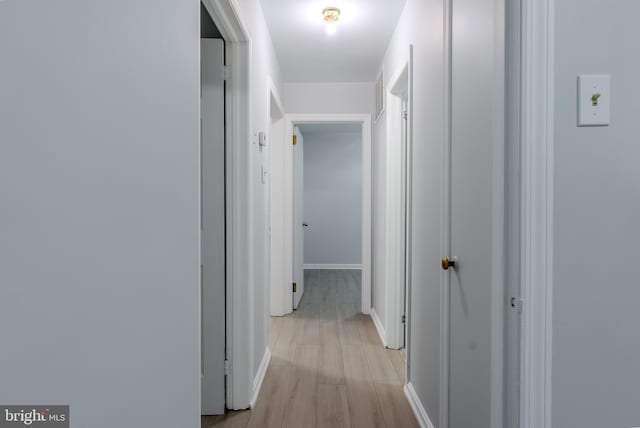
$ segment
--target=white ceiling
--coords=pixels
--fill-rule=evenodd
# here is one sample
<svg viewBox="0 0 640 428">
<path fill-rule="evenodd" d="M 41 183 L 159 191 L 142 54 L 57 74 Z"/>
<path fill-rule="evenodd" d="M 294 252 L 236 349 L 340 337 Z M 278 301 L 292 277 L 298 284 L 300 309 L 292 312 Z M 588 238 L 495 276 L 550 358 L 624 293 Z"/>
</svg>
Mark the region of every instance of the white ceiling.
<svg viewBox="0 0 640 428">
<path fill-rule="evenodd" d="M 277 54 L 285 82 L 370 82 L 374 81 L 380 64 L 406 0 L 261 0 L 262 6 Z M 342 11 L 335 35 L 327 35 L 321 11 L 327 6 L 337 6 Z"/>
</svg>

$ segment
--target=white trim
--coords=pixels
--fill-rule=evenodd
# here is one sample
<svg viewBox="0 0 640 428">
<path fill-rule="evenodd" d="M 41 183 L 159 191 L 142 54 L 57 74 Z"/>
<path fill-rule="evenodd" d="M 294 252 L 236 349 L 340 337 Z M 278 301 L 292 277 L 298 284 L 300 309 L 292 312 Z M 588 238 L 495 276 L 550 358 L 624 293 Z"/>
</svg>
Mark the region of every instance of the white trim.
<svg viewBox="0 0 640 428">
<path fill-rule="evenodd" d="M 521 244 L 521 282 L 524 301 L 522 327 L 521 378 L 521 428 L 551 428 L 552 305 L 553 291 L 553 212 L 554 94 L 554 0 L 521 0 L 522 10 L 521 73 L 521 127 L 520 134 L 521 156 L 521 218 L 520 222 Z"/>
<path fill-rule="evenodd" d="M 491 276 L 492 280 L 491 289 L 491 327 L 490 426 L 494 428 L 503 428 L 505 396 L 504 392 L 505 364 L 505 352 L 504 343 L 506 310 L 505 265 L 506 256 L 505 247 L 505 156 L 505 96 L 507 84 L 505 78 L 506 44 L 505 1 L 496 1 L 494 12 L 494 55 L 493 60 L 496 70 L 493 76 L 493 111 L 492 132 L 493 136 L 492 149 L 492 211 Z"/>
<path fill-rule="evenodd" d="M 282 316 L 286 314 L 287 304 L 283 286 L 272 287 L 272 284 L 284 284 L 285 272 L 285 263 L 282 255 L 285 237 L 285 221 L 281 218 L 274 217 L 274 200 L 282 204 L 278 209 L 278 214 L 282 215 L 285 211 L 284 184 L 284 178 L 279 176 L 283 170 L 278 163 L 278 168 L 274 168 L 273 161 L 275 149 L 281 154 L 285 152 L 284 143 L 284 115 L 285 111 L 276 87 L 271 76 L 267 76 L 267 92 L 266 96 L 267 108 L 267 118 L 268 122 L 266 127 L 267 143 L 267 149 L 269 156 L 269 212 L 269 224 L 270 228 L 269 239 L 270 256 L 269 261 L 269 304 L 267 310 L 272 316 Z M 277 121 L 274 120 L 274 113 L 271 108 L 271 97 L 275 100 L 278 117 Z M 284 158 L 277 159 L 283 162 Z"/>
<path fill-rule="evenodd" d="M 294 125 L 305 123 L 358 123 L 362 125 L 362 158 L 363 164 L 362 199 L 362 313 L 368 314 L 371 307 L 371 202 L 371 153 L 372 149 L 371 126 L 371 114 L 285 114 L 285 147 L 286 151 L 285 168 L 285 189 L 292 189 L 293 161 L 293 146 L 289 143 L 292 139 Z M 285 242 L 285 272 L 292 272 L 293 248 L 292 232 L 293 228 L 292 209 L 293 211 L 292 191 L 288 191 L 285 195 L 285 203 L 287 231 Z M 292 292 L 291 287 L 285 287 L 285 294 L 289 303 L 293 300 L 291 296 Z M 293 310 L 292 303 L 287 308 L 289 314 Z"/>
<path fill-rule="evenodd" d="M 205 0 L 204 4 L 225 41 L 226 63 L 230 72 L 227 82 L 227 93 L 225 103 L 226 123 L 227 211 L 227 242 L 226 261 L 227 265 L 226 338 L 227 358 L 234 368 L 233 373 L 227 376 L 226 386 L 227 390 L 226 407 L 230 409 L 246 409 L 249 405 L 252 393 L 252 364 L 250 358 L 253 353 L 253 295 L 250 291 L 253 275 L 253 266 L 251 262 L 252 226 L 250 204 L 251 186 L 250 177 L 247 171 L 251 171 L 249 150 L 250 134 L 249 108 L 250 104 L 250 63 L 251 41 L 247 27 L 243 21 L 236 0 Z"/>
<path fill-rule="evenodd" d="M 417 395 L 412 383 L 408 382 L 404 387 L 404 392 L 407 399 L 412 409 L 421 428 L 435 428 L 429 417 L 425 409 Z"/>
<path fill-rule="evenodd" d="M 374 84 L 376 101 L 375 103 L 374 122 L 375 124 L 382 117 L 385 111 L 385 107 L 386 93 L 384 77 L 385 75 L 385 68 L 383 63 L 380 69 L 379 73 L 377 75 L 376 80 Z"/>
<path fill-rule="evenodd" d="M 402 321 L 404 307 L 406 272 L 407 267 L 406 252 L 407 247 L 406 220 L 407 209 L 405 196 L 403 192 L 404 180 L 408 171 L 403 169 L 403 147 L 400 142 L 402 131 L 402 98 L 406 92 L 407 102 L 407 112 L 410 113 L 411 86 L 409 82 L 412 56 L 412 47 L 410 46 L 407 53 L 407 58 L 391 78 L 388 85 L 388 91 L 386 95 L 387 102 L 386 163 L 386 199 L 385 203 L 386 219 L 385 225 L 387 241 L 384 251 L 386 279 L 385 296 L 387 306 L 386 329 L 389 348 L 398 349 L 404 347 L 404 325 Z M 411 148 L 411 129 L 412 123 L 407 122 L 407 149 Z"/>
<path fill-rule="evenodd" d="M 249 405 L 252 409 L 254 408 L 258 398 L 265 376 L 268 369 L 271 358 L 271 350 L 267 347 L 264 354 L 255 377 L 253 381 L 253 391 L 252 398 Z"/>
<path fill-rule="evenodd" d="M 374 308 L 375 307 L 371 307 L 370 311 L 370 315 L 375 326 L 382 343 L 386 348 L 387 346 L 386 333 L 383 325 L 377 313 Z"/>
<path fill-rule="evenodd" d="M 451 195 L 449 190 L 451 186 L 451 160 L 452 110 L 451 102 L 452 94 L 452 20 L 453 0 L 444 0 L 443 26 L 444 30 L 443 39 L 443 86 L 444 92 L 442 110 L 443 129 L 442 148 L 442 165 L 441 174 L 442 188 L 441 213 L 441 228 L 440 238 L 441 255 L 451 255 Z M 449 361 L 450 341 L 450 275 L 447 271 L 441 270 L 440 281 L 440 354 L 439 363 L 440 367 L 439 382 L 439 428 L 449 428 L 449 391 L 450 369 Z"/>
<path fill-rule="evenodd" d="M 406 252 L 405 269 L 406 293 L 405 297 L 406 307 L 405 320 L 406 324 L 405 343 L 404 354 L 406 363 L 405 368 L 405 379 L 410 379 L 411 357 L 411 327 L 412 301 L 411 297 L 412 291 L 412 266 L 413 254 L 412 250 L 413 236 L 413 201 L 413 151 L 414 143 L 413 139 L 414 105 L 413 83 L 414 67 L 414 45 L 409 45 L 408 94 L 407 106 L 408 112 L 407 135 L 407 181 L 406 228 Z"/>
<path fill-rule="evenodd" d="M 304 264 L 304 269 L 307 270 L 362 270 L 362 264 Z"/>
</svg>

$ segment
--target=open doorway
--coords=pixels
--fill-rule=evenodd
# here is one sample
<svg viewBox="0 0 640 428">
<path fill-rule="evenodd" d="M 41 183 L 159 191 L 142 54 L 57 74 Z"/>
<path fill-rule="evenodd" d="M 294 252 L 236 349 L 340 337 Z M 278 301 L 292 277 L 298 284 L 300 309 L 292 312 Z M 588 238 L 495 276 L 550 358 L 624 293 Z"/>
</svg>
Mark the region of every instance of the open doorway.
<svg viewBox="0 0 640 428">
<path fill-rule="evenodd" d="M 363 185 L 362 138 L 362 128 L 361 124 L 345 123 L 326 124 L 322 123 L 300 124 L 294 126 L 294 134 L 297 138 L 293 159 L 293 279 L 295 286 L 293 292 L 293 308 L 298 309 L 301 304 L 329 298 L 334 293 L 340 297 L 337 301 L 356 303 L 361 307 L 362 281 L 362 190 Z M 337 289 L 326 289 L 332 283 Z"/>
<path fill-rule="evenodd" d="M 402 350 L 405 357 L 408 342 L 410 323 L 411 255 L 411 179 L 412 157 L 411 88 L 412 48 L 410 47 L 407 62 L 390 78 L 387 96 L 387 155 L 386 159 L 387 175 L 387 192 L 386 213 L 388 225 L 387 234 L 386 270 L 387 274 L 386 298 L 388 306 L 386 337 L 388 347 Z"/>
<path fill-rule="evenodd" d="M 201 260 L 201 415 L 214 415 L 225 414 L 225 370 L 226 348 L 225 316 L 226 260 L 225 131 L 225 119 L 224 41 L 205 7 L 201 4 L 201 156 L 200 170 L 201 174 Z"/>
<path fill-rule="evenodd" d="M 327 115 L 301 114 L 303 115 L 285 115 L 284 126 L 285 137 L 281 152 L 277 147 L 278 142 L 274 141 L 273 157 L 272 198 L 274 205 L 281 199 L 283 201 L 282 230 L 278 227 L 275 211 L 272 220 L 272 246 L 282 238 L 282 251 L 272 251 L 271 258 L 272 272 L 281 271 L 283 275 L 271 283 L 272 302 L 271 314 L 278 316 L 289 314 L 298 306 L 305 292 L 305 262 L 311 268 L 341 267 L 347 270 L 360 270 L 360 298 L 358 304 L 359 312 L 369 314 L 371 306 L 371 121 L 369 115 Z M 305 252 L 304 235 L 320 230 L 320 223 L 315 225 L 304 217 L 303 187 L 304 179 L 304 153 L 305 139 L 304 130 L 315 139 L 324 126 L 335 131 L 343 127 L 360 140 L 359 148 L 354 150 L 358 151 L 361 164 L 358 175 L 360 176 L 360 193 L 357 198 L 352 196 L 352 202 L 359 200 L 358 224 L 352 221 L 347 228 L 349 232 L 342 226 L 341 238 L 349 237 L 349 247 L 359 246 L 360 250 L 353 252 L 354 257 L 339 256 L 340 251 L 334 251 L 334 255 L 316 255 L 316 257 L 330 257 L 305 260 Z M 276 175 L 277 153 L 281 153 L 284 174 L 280 177 Z M 339 215 L 341 207 L 334 204 L 320 209 L 332 212 L 333 219 Z M 308 212 L 316 216 L 318 209 L 309 208 Z"/>
</svg>

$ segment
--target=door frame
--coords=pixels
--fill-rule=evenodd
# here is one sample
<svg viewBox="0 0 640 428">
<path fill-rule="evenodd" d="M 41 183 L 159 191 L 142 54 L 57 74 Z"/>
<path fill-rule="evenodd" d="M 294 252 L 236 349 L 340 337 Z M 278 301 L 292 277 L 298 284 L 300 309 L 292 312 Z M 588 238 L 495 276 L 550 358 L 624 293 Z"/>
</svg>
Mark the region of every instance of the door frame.
<svg viewBox="0 0 640 428">
<path fill-rule="evenodd" d="M 413 96 L 412 92 L 413 64 L 413 46 L 410 45 L 406 59 L 393 75 L 389 81 L 386 97 L 387 102 L 386 159 L 386 226 L 387 246 L 385 250 L 386 279 L 385 296 L 388 305 L 387 324 L 384 333 L 385 346 L 394 349 L 407 348 L 407 360 L 410 356 L 408 341 L 409 335 L 410 305 L 408 303 L 406 312 L 407 334 L 407 344 L 403 343 L 404 335 L 404 326 L 401 320 L 406 301 L 410 304 L 411 238 L 410 206 L 412 197 L 411 182 L 413 135 Z M 407 124 L 406 149 L 407 153 L 406 178 L 406 204 L 402 203 L 403 174 L 402 167 L 402 145 L 397 143 L 401 137 L 402 91 L 407 93 Z M 406 281 L 406 294 L 404 291 Z"/>
<path fill-rule="evenodd" d="M 253 313 L 254 302 L 250 288 L 253 276 L 253 267 L 251 251 L 251 212 L 250 153 L 250 63 L 251 39 L 248 27 L 242 18 L 236 0 L 201 0 L 225 40 L 226 85 L 225 108 L 226 192 L 226 239 L 226 356 L 228 369 L 226 380 L 226 408 L 235 410 L 248 408 L 253 392 L 253 382 L 250 356 L 252 355 L 254 337 L 247 312 Z M 201 313 L 200 301 L 196 310 Z"/>
<path fill-rule="evenodd" d="M 285 143 L 285 112 L 282 102 L 272 78 L 267 76 L 267 116 L 268 120 L 267 131 L 267 143 L 269 147 L 269 169 L 270 173 L 269 186 L 270 199 L 269 222 L 270 227 L 269 260 L 268 266 L 270 270 L 269 295 L 267 312 L 272 316 L 285 316 L 285 300 L 283 287 L 274 287 L 273 284 L 281 284 L 286 282 L 284 258 L 278 256 L 284 252 L 285 228 L 285 196 L 283 192 L 284 158 L 283 154 L 286 150 Z M 274 216 L 274 209 L 275 205 L 280 205 L 278 209 Z M 274 159 L 278 161 L 274 167 Z"/>
<path fill-rule="evenodd" d="M 224 61 L 224 40 L 201 38 L 200 60 L 201 64 L 201 121 L 200 161 L 201 189 L 201 231 L 200 235 L 201 269 L 201 329 L 205 334 L 201 334 L 202 363 L 201 386 L 201 412 L 208 415 L 223 412 L 226 406 L 224 368 L 218 358 L 226 359 L 226 345 L 220 346 L 218 333 L 223 333 L 222 342 L 226 342 L 226 303 L 224 299 L 226 291 L 217 289 L 219 278 L 226 285 L 226 239 L 225 234 L 227 221 L 226 216 L 225 159 L 224 110 L 225 106 L 223 73 Z M 213 186 L 216 198 L 213 204 L 205 204 L 205 193 L 210 195 Z M 221 212 L 215 213 L 221 200 L 225 203 Z M 210 230 L 208 220 L 216 220 Z M 222 240 L 215 232 L 222 229 Z M 202 75 L 203 70 L 211 75 L 206 78 Z M 219 408 L 218 398 L 222 399 L 222 409 Z M 224 260 L 214 260 L 224 254 Z M 204 91 L 206 80 L 208 91 Z M 212 88 L 221 84 L 223 88 Z M 216 218 L 219 213 L 223 218 Z M 223 379 L 218 378 L 223 373 Z M 213 112 L 215 119 L 210 116 Z M 219 295 L 220 290 L 224 295 Z M 222 380 L 222 385 L 217 383 Z"/>
<path fill-rule="evenodd" d="M 327 124 L 346 123 L 356 123 L 362 126 L 362 265 L 362 313 L 369 314 L 371 309 L 371 173 L 371 114 L 285 114 L 285 175 L 284 179 L 285 191 L 285 229 L 286 227 L 284 256 L 285 278 L 289 279 L 282 284 L 283 308 L 285 313 L 291 313 L 293 309 L 292 299 L 293 243 L 293 147 L 291 143 L 293 136 L 293 126 L 300 124 L 312 124 L 323 123 Z M 278 287 L 277 283 L 271 287 Z"/>
<path fill-rule="evenodd" d="M 522 312 L 520 369 L 520 428 L 551 428 L 552 320 L 553 284 L 553 262 L 554 156 L 554 84 L 555 0 L 511 0 L 519 15 L 520 44 L 516 48 L 520 79 L 518 91 L 512 95 L 512 103 L 519 108 L 520 122 L 517 131 L 517 140 L 513 143 L 519 152 L 519 203 L 520 267 L 519 271 Z"/>
<path fill-rule="evenodd" d="M 497 52 L 502 54 L 494 57 L 500 71 L 493 76 L 497 88 L 503 88 L 495 96 L 491 105 L 497 119 L 493 124 L 494 141 L 492 147 L 493 170 L 492 175 L 492 221 L 491 252 L 492 288 L 491 295 L 491 383 L 490 420 L 491 428 L 503 428 L 505 405 L 505 388 L 504 383 L 506 367 L 505 350 L 505 338 L 507 294 L 505 275 L 506 238 L 505 215 L 507 204 L 505 188 L 506 172 L 505 155 L 506 151 L 505 112 L 506 87 L 505 83 L 505 70 L 507 58 L 505 50 L 505 18 L 507 2 L 520 0 L 496 0 L 494 10 L 495 17 L 494 42 Z M 451 222 L 452 142 L 452 98 L 453 0 L 445 0 L 444 6 L 443 57 L 443 120 L 442 181 L 443 189 L 441 203 L 441 256 L 451 256 Z M 450 287 L 450 271 L 441 270 L 440 285 L 440 328 L 439 427 L 449 427 L 450 389 L 450 306 L 451 302 Z"/>
</svg>

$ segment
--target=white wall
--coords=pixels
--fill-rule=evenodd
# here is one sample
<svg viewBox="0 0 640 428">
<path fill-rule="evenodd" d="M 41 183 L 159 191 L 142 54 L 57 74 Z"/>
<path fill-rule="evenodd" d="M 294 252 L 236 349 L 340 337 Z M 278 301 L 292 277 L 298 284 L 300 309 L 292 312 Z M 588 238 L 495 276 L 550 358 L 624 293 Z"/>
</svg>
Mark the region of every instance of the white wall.
<svg viewBox="0 0 640 428">
<path fill-rule="evenodd" d="M 373 123 L 372 139 L 373 149 L 372 160 L 374 173 L 372 177 L 373 195 L 372 204 L 373 208 L 372 223 L 372 257 L 373 261 L 372 268 L 372 305 L 382 325 L 386 327 L 386 299 L 387 269 L 386 265 L 387 259 L 387 235 L 386 231 L 387 207 L 386 201 L 387 195 L 387 159 L 386 136 L 386 111 Z"/>
<path fill-rule="evenodd" d="M 413 88 L 414 101 L 413 110 L 413 185 L 412 300 L 411 325 L 417 326 L 411 330 L 410 366 L 409 380 L 413 385 L 432 422 L 437 425 L 439 416 L 440 292 L 440 240 L 442 172 L 441 168 L 443 79 L 443 2 L 438 0 L 408 0 L 384 58 L 385 85 L 389 86 L 389 78 L 407 63 L 410 43 L 415 46 Z M 386 133 L 386 119 L 384 115 L 374 127 L 374 140 L 378 159 L 384 160 Z M 373 306 L 385 323 L 384 283 L 374 281 Z"/>
<path fill-rule="evenodd" d="M 253 372 L 255 377 L 268 345 L 268 323 L 270 300 L 269 280 L 270 276 L 269 259 L 270 244 L 269 239 L 269 207 L 270 189 L 269 182 L 262 184 L 261 172 L 263 164 L 268 171 L 270 168 L 270 146 L 260 151 L 256 140 L 251 142 L 251 181 L 250 186 L 252 206 L 250 210 L 250 222 L 253 226 L 251 233 L 251 237 L 254 254 L 252 265 L 247 267 L 253 271 L 253 299 L 252 306 L 248 312 L 252 318 L 253 332 Z M 280 70 L 273 45 L 259 0 L 239 0 L 241 16 L 248 28 L 252 39 L 251 54 L 251 85 L 250 89 L 251 99 L 251 129 L 253 133 L 266 132 L 270 121 L 268 106 L 270 102 L 266 76 L 271 76 L 279 96 L 283 96 Z"/>
<path fill-rule="evenodd" d="M 640 74 L 640 59 L 637 54 L 640 35 L 637 19 L 640 14 L 640 2 L 632 0 L 606 2 L 595 0 L 556 0 L 555 89 L 554 260 L 552 399 L 552 427 L 640 427 L 640 408 L 638 404 L 638 385 L 640 381 L 640 344 L 638 338 L 640 290 L 635 260 L 639 254 L 640 230 L 638 223 L 640 216 L 640 132 L 638 126 L 640 87 L 637 81 Z M 611 74 L 611 123 L 609 127 L 577 128 L 577 76 L 581 74 Z"/>
<path fill-rule="evenodd" d="M 304 138 L 304 221 L 310 226 L 304 229 L 304 265 L 313 264 L 329 265 L 342 264 L 360 265 L 362 261 L 362 135 L 360 125 L 312 125 L 313 129 L 308 132 L 304 125 L 299 126 Z"/>
<path fill-rule="evenodd" d="M 284 83 L 284 89 L 283 102 L 288 113 L 297 113 L 358 114 L 372 114 L 374 107 L 374 100 L 373 83 L 365 82 L 353 82 L 349 83 Z"/>
<path fill-rule="evenodd" d="M 0 49 L 2 60 L 0 87 L 0 282 L 2 290 L 0 301 L 0 402 L 9 404 L 70 404 L 72 427 L 110 428 L 115 426 L 194 427 L 200 426 L 199 210 L 199 3 L 176 0 L 157 0 L 152 7 L 144 0 L 115 0 L 97 3 L 80 0 L 11 0 L 0 2 Z"/>
</svg>

